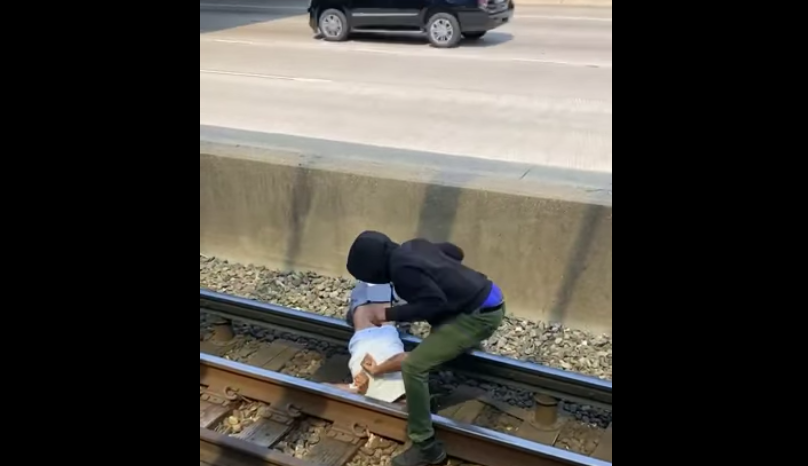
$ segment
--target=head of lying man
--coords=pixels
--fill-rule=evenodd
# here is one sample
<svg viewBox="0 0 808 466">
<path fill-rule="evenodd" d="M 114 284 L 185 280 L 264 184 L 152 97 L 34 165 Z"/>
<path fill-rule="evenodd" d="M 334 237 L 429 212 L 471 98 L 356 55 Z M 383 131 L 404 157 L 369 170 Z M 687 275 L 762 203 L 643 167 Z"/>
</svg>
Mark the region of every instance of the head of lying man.
<svg viewBox="0 0 808 466">
<path fill-rule="evenodd" d="M 352 291 L 350 307 L 346 315 L 346 321 L 354 330 L 354 334 L 349 344 L 350 359 L 349 368 L 353 378 L 353 383 L 349 385 L 335 385 L 336 387 L 383 401 L 395 402 L 401 399 L 405 393 L 400 367 L 407 355 L 395 323 L 385 323 L 379 326 L 373 324 L 369 316 L 374 307 L 388 308 L 395 297 L 390 284 L 376 285 L 358 282 Z"/>
</svg>

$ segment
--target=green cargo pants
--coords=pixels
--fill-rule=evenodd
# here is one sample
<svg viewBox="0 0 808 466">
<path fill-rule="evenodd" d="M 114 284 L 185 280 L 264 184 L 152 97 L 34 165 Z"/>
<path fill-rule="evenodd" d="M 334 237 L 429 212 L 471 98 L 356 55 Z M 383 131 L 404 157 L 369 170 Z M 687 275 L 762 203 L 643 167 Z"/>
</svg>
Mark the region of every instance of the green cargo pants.
<svg viewBox="0 0 808 466">
<path fill-rule="evenodd" d="M 478 345 L 492 335 L 502 322 L 505 312 L 505 305 L 501 309 L 495 312 L 463 314 L 433 330 L 408 356 L 402 366 L 402 371 L 408 409 L 408 425 L 407 432 L 410 439 L 416 443 L 425 441 L 434 435 L 430 410 L 430 396 L 428 382 L 429 373 L 440 365 L 455 358 L 470 349 L 477 349 Z"/>
</svg>

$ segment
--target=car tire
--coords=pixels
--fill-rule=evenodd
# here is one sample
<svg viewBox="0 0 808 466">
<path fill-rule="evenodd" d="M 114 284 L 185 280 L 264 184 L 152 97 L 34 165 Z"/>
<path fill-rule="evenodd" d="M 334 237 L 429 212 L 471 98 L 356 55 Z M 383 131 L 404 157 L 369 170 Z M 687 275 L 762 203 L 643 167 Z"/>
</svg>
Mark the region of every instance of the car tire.
<svg viewBox="0 0 808 466">
<path fill-rule="evenodd" d="M 327 9 L 320 15 L 318 23 L 318 29 L 324 40 L 334 42 L 338 42 L 347 40 L 350 30 L 347 18 L 342 11 L 335 9 Z"/>
<path fill-rule="evenodd" d="M 486 33 L 485 31 L 483 32 L 471 32 L 463 33 L 463 37 L 468 40 L 478 40 L 483 37 Z"/>
<path fill-rule="evenodd" d="M 462 38 L 459 21 L 454 16 L 448 13 L 437 13 L 429 18 L 426 26 L 426 30 L 429 41 L 432 46 L 438 48 L 452 48 L 457 46 Z"/>
</svg>

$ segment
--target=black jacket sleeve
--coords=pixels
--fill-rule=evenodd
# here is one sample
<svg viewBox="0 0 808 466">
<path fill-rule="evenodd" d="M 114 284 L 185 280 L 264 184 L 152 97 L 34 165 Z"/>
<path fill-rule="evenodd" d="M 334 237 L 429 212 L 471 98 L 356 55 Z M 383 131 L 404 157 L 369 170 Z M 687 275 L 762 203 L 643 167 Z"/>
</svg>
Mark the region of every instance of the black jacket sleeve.
<svg viewBox="0 0 808 466">
<path fill-rule="evenodd" d="M 444 293 L 429 276 L 412 267 L 405 267 L 396 271 L 393 277 L 393 281 L 397 294 L 408 303 L 386 309 L 386 321 L 409 322 L 423 321 L 443 311 L 447 304 L 447 299 Z"/>
<path fill-rule="evenodd" d="M 436 243 L 436 245 L 443 253 L 452 258 L 460 262 L 462 262 L 464 258 L 464 253 L 462 249 L 456 245 L 452 243 L 448 242 L 443 242 L 441 243 Z"/>
</svg>

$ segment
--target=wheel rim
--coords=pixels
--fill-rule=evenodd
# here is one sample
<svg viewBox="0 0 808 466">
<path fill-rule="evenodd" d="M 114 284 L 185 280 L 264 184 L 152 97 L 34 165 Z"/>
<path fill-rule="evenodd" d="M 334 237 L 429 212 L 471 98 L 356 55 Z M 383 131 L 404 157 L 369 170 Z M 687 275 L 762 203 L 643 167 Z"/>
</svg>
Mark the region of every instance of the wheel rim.
<svg viewBox="0 0 808 466">
<path fill-rule="evenodd" d="M 453 38 L 454 34 L 454 30 L 452 24 L 448 20 L 444 19 L 439 19 L 431 24 L 430 31 L 431 36 L 437 43 L 447 43 Z"/>
<path fill-rule="evenodd" d="M 321 24 L 321 32 L 328 37 L 337 37 L 341 34 L 343 30 L 343 26 L 342 22 L 340 18 L 333 14 L 329 14 L 322 19 Z"/>
</svg>

